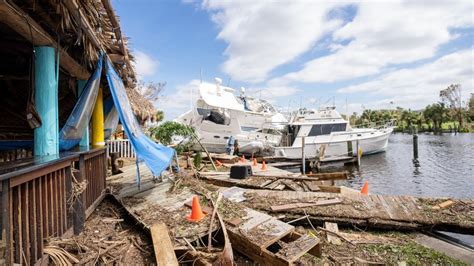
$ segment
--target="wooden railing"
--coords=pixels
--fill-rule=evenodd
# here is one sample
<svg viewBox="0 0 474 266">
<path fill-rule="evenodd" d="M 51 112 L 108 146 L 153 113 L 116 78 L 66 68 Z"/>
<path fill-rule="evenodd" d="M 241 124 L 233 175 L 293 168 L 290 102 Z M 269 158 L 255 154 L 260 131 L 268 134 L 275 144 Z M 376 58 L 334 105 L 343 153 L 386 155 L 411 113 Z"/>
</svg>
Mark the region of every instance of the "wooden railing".
<svg viewBox="0 0 474 266">
<path fill-rule="evenodd" d="M 70 235 L 74 232 L 79 233 L 82 229 L 84 221 L 91 212 L 86 212 L 87 209 L 93 209 L 102 199 L 104 195 L 106 166 L 105 161 L 105 149 L 63 155 L 58 159 L 38 163 L 4 174 L 0 174 L 1 186 L 1 253 L 4 263 L 8 265 L 13 263 L 26 264 L 37 264 L 43 259 L 43 248 L 47 239 L 53 237 L 62 237 Z M 77 179 L 88 181 L 86 189 L 75 202 L 73 206 L 70 200 L 73 189 L 73 170 Z M 77 172 L 72 169 L 75 167 L 80 168 Z"/>
<path fill-rule="evenodd" d="M 117 156 L 119 159 L 120 157 L 129 158 L 136 158 L 136 155 L 134 150 L 129 140 L 127 139 L 121 139 L 119 140 L 108 140 L 107 143 L 107 156 L 110 157 L 110 153 L 114 152 L 119 154 Z"/>
<path fill-rule="evenodd" d="M 14 150 L 0 151 L 0 163 L 6 162 L 10 162 L 26 158 L 30 158 L 34 155 L 32 155 L 32 150 L 28 149 L 12 149 Z"/>
</svg>

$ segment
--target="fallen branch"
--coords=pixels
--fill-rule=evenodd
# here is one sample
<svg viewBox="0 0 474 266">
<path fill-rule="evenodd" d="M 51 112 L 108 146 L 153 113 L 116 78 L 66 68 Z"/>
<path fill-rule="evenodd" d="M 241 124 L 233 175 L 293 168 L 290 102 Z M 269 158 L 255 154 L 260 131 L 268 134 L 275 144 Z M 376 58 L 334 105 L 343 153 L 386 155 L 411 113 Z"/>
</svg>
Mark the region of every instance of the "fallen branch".
<svg viewBox="0 0 474 266">
<path fill-rule="evenodd" d="M 211 218 L 211 219 L 208 236 L 208 251 L 209 253 L 212 247 L 212 236 L 214 221 L 214 219 L 218 209 L 218 205 L 221 199 L 222 199 L 222 195 L 223 194 L 219 193 L 214 206 L 213 207 L 213 212 Z"/>
</svg>

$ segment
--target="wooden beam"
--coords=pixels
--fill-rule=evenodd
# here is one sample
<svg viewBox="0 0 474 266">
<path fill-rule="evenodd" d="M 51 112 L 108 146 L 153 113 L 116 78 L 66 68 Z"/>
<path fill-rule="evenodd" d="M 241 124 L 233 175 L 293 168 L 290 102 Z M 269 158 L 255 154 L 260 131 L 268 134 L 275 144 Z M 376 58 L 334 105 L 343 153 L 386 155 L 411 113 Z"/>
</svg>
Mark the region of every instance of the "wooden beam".
<svg viewBox="0 0 474 266">
<path fill-rule="evenodd" d="M 123 55 L 124 55 L 124 59 L 130 74 L 133 79 L 136 80 L 135 72 L 133 70 L 130 61 L 127 49 L 125 47 L 123 37 L 121 33 L 120 26 L 117 19 L 114 11 L 110 2 L 110 0 L 102 0 L 102 3 L 108 15 L 110 21 L 112 25 L 120 48 Z"/>
<path fill-rule="evenodd" d="M 155 255 L 157 265 L 159 266 L 174 265 L 178 266 L 178 262 L 175 254 L 173 245 L 170 238 L 167 227 L 164 223 L 158 223 L 153 225 L 150 230 L 152 238 Z"/>
<path fill-rule="evenodd" d="M 47 32 L 35 21 L 18 7 L 16 5 L 5 0 L 0 0 L 0 21 L 8 26 L 24 38 L 37 46 L 52 46 L 60 49 L 60 66 L 66 70 L 72 76 L 82 79 L 88 79 L 90 75 L 89 71 L 74 60 L 65 50 L 61 48 Z"/>
</svg>

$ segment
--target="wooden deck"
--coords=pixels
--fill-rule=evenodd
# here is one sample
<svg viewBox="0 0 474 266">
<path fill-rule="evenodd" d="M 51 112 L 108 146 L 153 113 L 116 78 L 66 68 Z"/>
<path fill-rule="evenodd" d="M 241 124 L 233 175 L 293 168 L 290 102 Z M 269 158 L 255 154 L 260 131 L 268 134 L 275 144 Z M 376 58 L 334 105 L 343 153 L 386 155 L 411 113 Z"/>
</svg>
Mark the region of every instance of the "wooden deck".
<svg viewBox="0 0 474 266">
<path fill-rule="evenodd" d="M 256 166 L 252 166 L 253 176 L 243 179 L 233 179 L 229 177 L 229 172 L 216 172 L 214 171 L 200 172 L 199 175 L 201 179 L 209 183 L 219 186 L 229 187 L 236 186 L 244 188 L 257 189 L 291 190 L 296 191 L 312 191 L 335 192 L 340 192 L 340 187 L 334 187 L 334 180 L 339 179 L 347 179 L 347 172 L 329 173 L 322 173 L 312 174 L 309 176 L 302 176 L 297 173 L 292 173 L 272 166 L 268 166 L 266 171 L 261 170 L 261 163 Z M 245 163 L 239 163 L 239 165 L 251 165 L 247 162 Z M 227 165 L 225 166 L 229 167 L 232 165 Z"/>
<path fill-rule="evenodd" d="M 181 188 L 174 192 L 168 192 L 174 183 L 170 181 L 154 182 L 151 173 L 141 164 L 140 169 L 142 181 L 141 191 L 136 184 L 136 171 L 135 166 L 129 166 L 122 169 L 123 173 L 109 178 L 108 182 L 111 187 L 111 192 L 123 205 L 128 212 L 143 226 L 148 229 L 157 223 L 164 223 L 168 227 L 172 242 L 176 250 L 188 249 L 186 241 L 193 242 L 202 237 L 207 236 L 210 224 L 210 214 L 209 214 L 199 223 L 188 222 L 187 217 L 190 213 L 189 202 L 196 193 L 191 187 Z M 311 236 L 302 236 L 296 233 L 294 227 L 267 214 L 250 209 L 232 201 L 232 197 L 227 197 L 228 193 L 223 193 L 227 203 L 232 205 L 230 207 L 226 205 L 222 206 L 225 211 L 220 210 L 226 225 L 233 248 L 246 255 L 253 260 L 262 264 L 289 265 L 306 253 L 320 256 L 319 238 Z M 201 199 L 203 210 L 209 213 L 212 209 L 207 206 L 205 201 Z M 279 245 L 279 251 L 273 252 L 268 249 L 271 245 Z M 218 227 L 214 222 L 217 231 Z"/>
<path fill-rule="evenodd" d="M 232 193 L 229 197 L 238 198 L 249 207 L 271 212 L 272 207 L 292 203 L 313 203 L 321 200 L 338 198 L 342 200 L 341 204 L 290 209 L 284 212 L 288 219 L 298 218 L 306 214 L 311 215 L 311 220 L 320 224 L 327 221 L 348 225 L 355 225 L 361 228 L 366 228 L 416 230 L 442 230 L 466 233 L 472 233 L 474 229 L 474 200 L 452 200 L 456 203 L 445 209 L 433 209 L 433 207 L 446 199 L 438 199 L 418 198 L 407 196 L 362 195 L 357 193 L 338 193 L 282 191 L 260 190 L 253 190 L 238 188 L 232 188 Z"/>
</svg>

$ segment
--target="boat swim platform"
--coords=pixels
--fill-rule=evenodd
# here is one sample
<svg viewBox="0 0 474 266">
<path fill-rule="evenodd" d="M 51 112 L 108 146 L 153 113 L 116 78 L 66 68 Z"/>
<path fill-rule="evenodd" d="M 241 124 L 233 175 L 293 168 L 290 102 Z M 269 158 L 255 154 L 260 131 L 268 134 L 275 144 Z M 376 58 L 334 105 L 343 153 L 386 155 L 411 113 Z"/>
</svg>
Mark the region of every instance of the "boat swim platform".
<svg viewBox="0 0 474 266">
<path fill-rule="evenodd" d="M 120 202 L 130 215 L 143 227 L 149 230 L 155 223 L 165 223 L 168 228 L 175 251 L 187 250 L 190 242 L 199 241 L 200 238 L 206 239 L 209 231 L 212 210 L 203 196 L 190 185 L 178 185 L 182 188 L 175 189 L 173 181 L 167 180 L 160 182 L 154 180 L 152 174 L 144 165 L 140 163 L 140 169 L 142 184 L 140 190 L 136 183 L 136 166 L 132 165 L 122 168 L 123 173 L 109 177 L 108 182 L 111 194 Z M 291 265 L 306 253 L 316 256 L 321 256 L 321 246 L 320 241 L 316 236 L 298 234 L 293 226 L 262 212 L 256 211 L 235 202 L 232 197 L 227 197 L 226 188 L 221 188 L 224 198 L 219 206 L 219 211 L 223 217 L 232 247 L 256 262 L 263 264 Z M 202 208 L 207 215 L 200 223 L 189 222 L 187 218 L 191 211 L 190 202 L 195 195 L 200 195 Z M 215 233 L 220 228 L 218 223 L 214 223 L 213 228 Z M 281 248 L 276 251 L 272 248 L 278 243 Z M 195 181 L 197 186 L 204 182 Z M 219 188 L 215 187 L 216 192 Z"/>
</svg>

